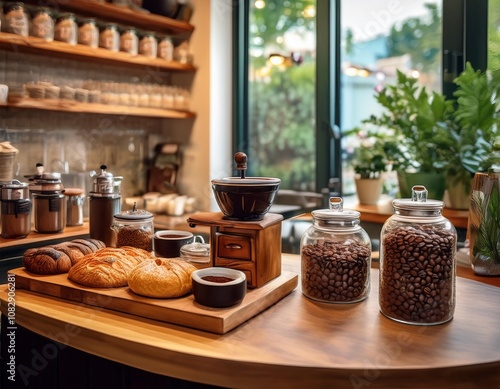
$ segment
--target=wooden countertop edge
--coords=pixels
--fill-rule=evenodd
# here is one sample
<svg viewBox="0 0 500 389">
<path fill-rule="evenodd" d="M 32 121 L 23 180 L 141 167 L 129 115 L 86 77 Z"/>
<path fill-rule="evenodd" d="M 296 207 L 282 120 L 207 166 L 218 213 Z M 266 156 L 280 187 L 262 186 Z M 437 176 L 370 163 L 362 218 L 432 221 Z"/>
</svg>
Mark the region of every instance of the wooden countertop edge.
<svg viewBox="0 0 500 389">
<path fill-rule="evenodd" d="M 298 349 L 285 357 L 280 351 L 293 350 L 294 339 L 290 339 L 290 344 L 269 344 L 272 353 L 254 353 L 256 347 L 252 340 L 261 340 L 256 332 L 268 321 L 270 312 L 265 312 L 223 336 L 84 305 L 25 291 L 19 291 L 16 307 L 16 323 L 44 336 L 98 356 L 155 373 L 215 385 L 234 387 L 254 387 L 258 385 L 270 385 L 274 387 L 335 386 L 346 387 L 358 382 L 369 384 L 371 388 L 387 387 L 436 387 L 469 382 L 485 387 L 497 384 L 500 358 L 493 360 L 473 354 L 446 363 L 440 359 L 440 364 L 424 361 L 417 367 L 402 366 L 383 360 L 385 353 L 380 361 L 358 359 L 334 368 L 335 363 L 319 358 L 325 350 L 318 349 L 317 365 L 311 356 L 295 359 L 293 355 L 301 355 Z M 444 335 L 447 331 L 446 327 L 404 326 L 390 322 L 384 322 L 388 330 L 403 333 L 414 330 L 415 340 L 420 339 L 418 333 L 427 331 Z M 298 255 L 283 255 L 284 268 L 297 266 Z M 7 294 L 4 285 L 0 287 L 1 310 L 7 314 Z M 294 301 L 311 308 L 316 305 L 296 295 L 301 290 L 296 290 Z M 460 280 L 460 286 L 472 287 L 473 294 L 479 291 L 474 281 Z M 304 329 L 305 340 L 309 330 L 321 332 L 327 328 L 313 327 Z M 281 304 L 280 313 L 287 302 L 287 297 L 268 310 L 274 310 Z M 485 285 L 484 294 L 496 293 L 492 286 Z M 477 358 L 478 363 L 469 365 L 463 361 Z M 327 310 L 333 306 L 321 306 Z M 278 329 L 278 323 L 270 328 Z M 140 330 L 134 330 L 140 322 Z"/>
</svg>

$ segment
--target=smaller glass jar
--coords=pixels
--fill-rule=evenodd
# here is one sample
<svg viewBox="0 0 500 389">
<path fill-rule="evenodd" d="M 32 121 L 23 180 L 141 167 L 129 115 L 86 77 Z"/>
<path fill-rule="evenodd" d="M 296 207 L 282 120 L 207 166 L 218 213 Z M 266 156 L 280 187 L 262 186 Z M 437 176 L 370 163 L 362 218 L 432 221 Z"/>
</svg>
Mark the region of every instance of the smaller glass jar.
<svg viewBox="0 0 500 389">
<path fill-rule="evenodd" d="M 81 23 L 78 30 L 78 43 L 93 48 L 97 48 L 99 45 L 99 32 L 96 23 L 95 19 L 90 18 L 88 19 L 84 19 Z"/>
<path fill-rule="evenodd" d="M 210 261 L 210 244 L 206 243 L 194 242 L 195 243 L 186 244 L 180 248 L 180 257 L 184 260 L 191 263 L 198 264 L 208 264 Z"/>
<path fill-rule="evenodd" d="M 155 35 L 152 33 L 145 33 L 141 38 L 139 44 L 139 54 L 149 57 L 156 58 L 157 56 L 157 49 L 158 49 L 157 45 L 158 45 Z"/>
<path fill-rule="evenodd" d="M 47 41 L 53 41 L 54 37 L 54 22 L 50 8 L 37 8 L 32 14 L 30 35 L 32 36 L 41 38 Z"/>
<path fill-rule="evenodd" d="M 138 54 L 138 38 L 136 32 L 134 28 L 127 28 L 121 33 L 120 40 L 120 51 L 126 52 L 134 56 Z"/>
<path fill-rule="evenodd" d="M 58 18 L 55 26 L 54 37 L 55 40 L 65 42 L 72 45 L 76 45 L 78 37 L 78 28 L 74 14 L 70 13 L 67 13 L 62 15 Z"/>
<path fill-rule="evenodd" d="M 136 203 L 134 203 L 133 209 L 114 215 L 113 219 L 113 223 L 111 227 L 115 234 L 116 240 L 116 247 L 130 246 L 142 249 L 151 252 L 153 249 L 154 223 L 153 214 L 147 211 L 137 209 Z"/>
<path fill-rule="evenodd" d="M 174 46 L 171 38 L 167 36 L 162 36 L 158 44 L 158 57 L 168 61 L 173 61 L 174 55 Z"/>
<path fill-rule="evenodd" d="M 119 52 L 120 39 L 116 24 L 106 24 L 102 29 L 99 35 L 99 47 L 115 52 Z"/>
<path fill-rule="evenodd" d="M 307 297 L 317 301 L 331 303 L 352 303 L 364 300 L 369 295 L 370 289 L 371 243 L 369 236 L 360 225 L 360 213 L 355 210 L 343 210 L 343 200 L 339 197 L 330 197 L 329 209 L 312 211 L 313 224 L 303 235 L 300 245 L 302 293 Z"/>
<path fill-rule="evenodd" d="M 24 3 L 20 2 L 15 2 L 13 3 L 7 3 L 4 8 L 4 16 L 2 22 L 2 31 L 22 36 L 29 36 L 29 21 L 28 16 L 25 9 Z"/>
<path fill-rule="evenodd" d="M 457 236 L 454 226 L 441 214 L 444 202 L 436 200 L 427 200 L 427 189 L 423 186 L 413 186 L 411 199 L 393 199 L 394 214 L 383 225 L 381 235 L 379 282 L 379 304 L 381 313 L 389 318 L 402 323 L 428 325 L 441 324 L 452 319 L 455 307 L 455 280 L 456 264 L 455 259 Z"/>
</svg>

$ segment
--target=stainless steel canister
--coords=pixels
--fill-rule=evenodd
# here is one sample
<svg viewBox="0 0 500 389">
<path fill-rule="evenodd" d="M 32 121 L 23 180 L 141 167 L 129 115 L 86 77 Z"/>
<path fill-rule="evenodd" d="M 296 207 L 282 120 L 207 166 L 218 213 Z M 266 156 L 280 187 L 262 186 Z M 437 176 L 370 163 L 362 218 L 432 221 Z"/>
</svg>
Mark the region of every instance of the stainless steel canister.
<svg viewBox="0 0 500 389">
<path fill-rule="evenodd" d="M 114 233 L 111 229 L 114 215 L 120 213 L 121 209 L 121 196 L 120 187 L 123 177 L 115 176 L 111 173 L 107 172 L 107 165 L 100 165 L 101 173 L 93 171 L 89 173 L 93 180 L 92 190 L 89 195 L 89 233 L 91 238 L 103 241 L 106 245 L 111 247 L 115 245 L 115 238 Z"/>
<path fill-rule="evenodd" d="M 66 226 L 78 226 L 83 225 L 83 207 L 85 200 L 85 196 L 82 189 L 78 188 L 66 188 L 65 191 L 67 212 L 66 217 Z"/>
<path fill-rule="evenodd" d="M 28 184 L 13 179 L 11 182 L 0 184 L 1 220 L 2 230 L 1 237 L 7 239 L 24 238 L 31 232 L 31 202 L 29 194 Z"/>
</svg>

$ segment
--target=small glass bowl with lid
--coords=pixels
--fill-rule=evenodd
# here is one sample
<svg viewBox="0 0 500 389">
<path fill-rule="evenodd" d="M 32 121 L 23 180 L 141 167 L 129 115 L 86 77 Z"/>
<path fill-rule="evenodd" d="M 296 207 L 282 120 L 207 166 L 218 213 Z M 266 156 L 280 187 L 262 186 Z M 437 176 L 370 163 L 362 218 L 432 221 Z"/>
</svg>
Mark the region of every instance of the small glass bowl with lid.
<svg viewBox="0 0 500 389">
<path fill-rule="evenodd" d="M 196 264 L 208 264 L 210 261 L 210 245 L 207 243 L 197 242 L 187 244 L 181 247 L 180 252 L 180 257 L 184 260 L 191 263 Z"/>
</svg>

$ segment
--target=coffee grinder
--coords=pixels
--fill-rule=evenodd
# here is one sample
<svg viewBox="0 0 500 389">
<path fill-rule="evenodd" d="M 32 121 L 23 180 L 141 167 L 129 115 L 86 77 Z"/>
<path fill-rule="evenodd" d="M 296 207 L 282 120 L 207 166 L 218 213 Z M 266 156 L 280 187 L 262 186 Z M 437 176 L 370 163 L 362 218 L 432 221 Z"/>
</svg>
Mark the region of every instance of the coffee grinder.
<svg viewBox="0 0 500 389">
<path fill-rule="evenodd" d="M 247 157 L 244 153 L 237 153 L 234 158 L 241 176 L 212 180 L 212 188 L 217 202 L 222 212 L 204 212 L 196 213 L 187 220 L 190 226 L 202 225 L 210 227 L 210 265 L 231 268 L 243 271 L 247 277 L 247 285 L 251 288 L 258 288 L 275 278 L 281 275 L 281 223 L 283 216 L 279 214 L 268 213 L 281 182 L 278 178 L 256 177 L 245 177 Z"/>
</svg>

